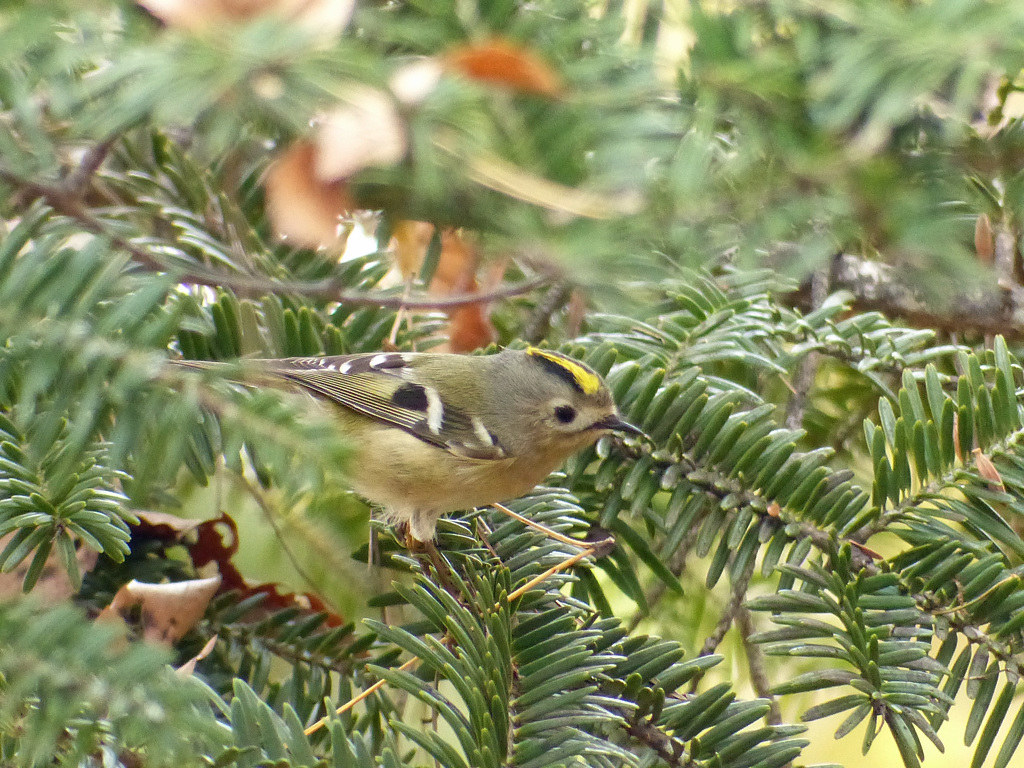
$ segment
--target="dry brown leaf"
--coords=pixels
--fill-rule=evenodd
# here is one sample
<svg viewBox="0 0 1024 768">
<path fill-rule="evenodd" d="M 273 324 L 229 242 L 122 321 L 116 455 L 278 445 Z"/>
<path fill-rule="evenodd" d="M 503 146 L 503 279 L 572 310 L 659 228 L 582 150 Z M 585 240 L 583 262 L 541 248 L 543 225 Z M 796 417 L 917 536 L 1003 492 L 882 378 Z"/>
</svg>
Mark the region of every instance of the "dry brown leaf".
<svg viewBox="0 0 1024 768">
<path fill-rule="evenodd" d="M 49 606 L 68 599 L 76 593 L 55 548 L 50 554 L 36 583 L 31 592 L 34 598 Z M 22 584 L 32 560 L 30 555 L 12 571 L 0 573 L 0 601 L 22 595 Z M 96 564 L 98 553 L 87 546 L 82 545 L 75 551 L 80 573 L 85 573 L 91 570 Z M 15 533 L 0 536 L 0 551 L 4 548 Z"/>
<path fill-rule="evenodd" d="M 445 63 L 452 69 L 471 79 L 521 92 L 553 97 L 563 94 L 564 86 L 559 74 L 534 52 L 506 40 L 493 39 L 486 42 L 456 48 L 444 56 Z"/>
<path fill-rule="evenodd" d="M 355 207 L 346 187 L 342 182 L 327 183 L 318 179 L 313 170 L 315 149 L 309 142 L 301 141 L 291 146 L 268 170 L 265 181 L 266 201 L 268 216 L 277 235 L 298 247 L 340 249 L 344 247 L 348 232 L 342 225 L 343 217 Z"/>
<path fill-rule="evenodd" d="M 993 462 L 982 452 L 980 448 L 975 448 L 972 452 L 974 456 L 976 468 L 981 477 L 988 481 L 990 489 L 996 491 L 1005 492 L 1006 490 L 1000 475 Z"/>
<path fill-rule="evenodd" d="M 455 353 L 464 353 L 486 347 L 497 340 L 497 332 L 490 318 L 490 313 L 485 303 L 473 303 L 452 308 L 448 313 L 449 323 L 447 351 Z"/>
<path fill-rule="evenodd" d="M 394 256 L 395 263 L 404 280 L 410 280 L 418 274 L 423 264 L 427 250 L 432 239 L 435 226 L 427 222 L 405 219 L 395 223 L 392 230 L 391 250 Z"/>
<path fill-rule="evenodd" d="M 443 295 L 454 295 L 478 292 L 482 289 L 477 276 L 480 257 L 476 249 L 467 239 L 462 230 L 446 230 L 441 237 L 441 256 L 429 288 L 430 294 Z M 447 347 L 450 352 L 461 353 L 485 347 L 497 340 L 497 333 L 490 319 L 489 307 L 486 301 L 454 307 L 448 311 L 449 322 Z M 498 273 L 496 282 L 500 282 L 502 274 Z"/>
<path fill-rule="evenodd" d="M 431 293 L 442 295 L 469 293 L 475 291 L 478 287 L 476 275 L 480 260 L 478 251 L 469 241 L 463 230 L 447 229 L 441 233 L 441 253 L 429 287 Z"/>
<path fill-rule="evenodd" d="M 367 167 L 389 165 L 399 162 L 406 154 L 408 143 L 405 126 L 392 97 L 381 90 L 362 85 L 349 87 L 344 98 L 344 102 L 320 120 L 315 139 L 316 150 L 314 168 L 317 179 L 328 182 L 342 180 Z"/>
<path fill-rule="evenodd" d="M 416 106 L 423 102 L 436 88 L 443 73 L 443 67 L 440 61 L 434 58 L 424 58 L 405 65 L 400 68 L 394 73 L 389 81 L 389 88 L 397 100 L 405 106 Z"/>
<path fill-rule="evenodd" d="M 975 251 L 980 262 L 987 264 L 992 264 L 994 258 L 995 248 L 995 242 L 990 219 L 987 214 L 983 213 L 977 217 L 974 235 Z"/>
<path fill-rule="evenodd" d="M 138 4 L 169 26 L 196 32 L 227 24 L 249 21 L 262 16 L 277 17 L 288 23 L 300 26 L 321 39 L 333 39 L 343 31 L 352 15 L 356 0 L 137 0 Z"/>
<path fill-rule="evenodd" d="M 108 620 L 118 617 L 128 622 L 134 609 L 139 608 L 143 637 L 148 641 L 172 645 L 192 629 L 203 616 L 210 601 L 216 593 L 221 583 L 219 575 L 208 578 L 161 584 L 144 583 L 134 580 L 120 588 L 108 607 L 103 609 L 98 618 Z"/>
<path fill-rule="evenodd" d="M 583 331 L 583 325 L 589 311 L 587 295 L 582 288 L 574 288 L 571 292 L 568 302 L 565 320 L 566 331 L 570 338 L 582 335 Z"/>
<path fill-rule="evenodd" d="M 430 295 L 443 296 L 473 293 L 481 290 L 477 275 L 480 258 L 476 250 L 461 230 L 448 229 L 441 233 L 441 252 L 428 289 Z M 497 332 L 490 320 L 489 308 L 486 301 L 453 307 L 445 311 L 449 318 L 448 341 L 437 351 L 465 352 L 484 347 L 496 340 Z M 396 224 L 393 231 L 392 249 L 398 267 L 406 281 L 420 272 L 434 232 L 434 226 L 427 222 L 403 220 Z M 489 277 L 495 284 L 500 283 L 504 269 L 503 265 L 496 265 L 500 269 Z"/>
</svg>

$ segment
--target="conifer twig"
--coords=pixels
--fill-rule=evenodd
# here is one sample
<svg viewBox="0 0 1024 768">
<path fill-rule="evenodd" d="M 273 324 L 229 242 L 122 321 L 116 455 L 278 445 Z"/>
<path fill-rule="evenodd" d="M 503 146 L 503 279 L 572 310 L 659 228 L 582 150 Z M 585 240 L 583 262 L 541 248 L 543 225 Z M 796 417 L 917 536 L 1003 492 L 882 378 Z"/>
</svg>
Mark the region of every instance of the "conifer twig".
<svg viewBox="0 0 1024 768">
<path fill-rule="evenodd" d="M 348 291 L 334 278 L 312 281 L 278 281 L 256 275 L 226 273 L 194 264 L 169 262 L 162 256 L 134 243 L 129 239 L 111 231 L 103 221 L 88 211 L 79 201 L 60 187 L 33 181 L 0 166 L 0 179 L 42 198 L 57 212 L 79 222 L 87 230 L 105 238 L 130 255 L 135 262 L 149 270 L 171 274 L 180 282 L 193 285 L 228 288 L 241 296 L 258 297 L 277 292 L 298 294 L 310 298 L 327 299 L 355 306 L 374 306 L 417 310 L 446 308 L 491 301 L 523 295 L 551 282 L 556 277 L 554 267 L 547 265 L 545 271 L 531 279 L 489 291 L 418 299 L 388 294 Z"/>
</svg>

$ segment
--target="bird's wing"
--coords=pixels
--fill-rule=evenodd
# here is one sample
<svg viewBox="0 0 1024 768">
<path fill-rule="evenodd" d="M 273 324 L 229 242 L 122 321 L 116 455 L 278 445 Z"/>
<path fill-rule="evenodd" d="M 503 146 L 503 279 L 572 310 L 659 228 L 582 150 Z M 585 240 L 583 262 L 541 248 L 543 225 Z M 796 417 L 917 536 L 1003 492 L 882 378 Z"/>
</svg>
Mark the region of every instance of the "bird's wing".
<svg viewBox="0 0 1024 768">
<path fill-rule="evenodd" d="M 508 457 L 497 439 L 478 418 L 444 402 L 435 388 L 415 381 L 414 355 L 409 353 L 378 353 L 259 361 L 266 370 L 322 398 L 359 413 L 403 430 L 425 441 L 468 459 L 497 460 Z"/>
</svg>

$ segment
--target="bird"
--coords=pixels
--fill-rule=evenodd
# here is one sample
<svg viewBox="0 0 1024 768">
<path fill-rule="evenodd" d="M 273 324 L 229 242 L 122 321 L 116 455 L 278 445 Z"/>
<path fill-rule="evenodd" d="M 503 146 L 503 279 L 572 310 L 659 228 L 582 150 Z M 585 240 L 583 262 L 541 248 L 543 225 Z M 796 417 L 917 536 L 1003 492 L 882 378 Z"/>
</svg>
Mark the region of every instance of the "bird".
<svg viewBox="0 0 1024 768">
<path fill-rule="evenodd" d="M 573 455 L 609 433 L 644 434 L 621 417 L 606 383 L 598 373 L 575 358 L 547 349 L 530 347 L 483 355 L 418 352 L 383 352 L 243 361 L 245 371 L 253 371 L 329 403 L 333 418 L 354 449 L 347 470 L 352 489 L 382 510 L 387 521 L 406 526 L 407 545 L 432 545 L 438 520 L 445 514 L 506 501 L 525 495 Z M 207 370 L 221 364 L 206 361 L 176 360 L 179 365 Z"/>
</svg>

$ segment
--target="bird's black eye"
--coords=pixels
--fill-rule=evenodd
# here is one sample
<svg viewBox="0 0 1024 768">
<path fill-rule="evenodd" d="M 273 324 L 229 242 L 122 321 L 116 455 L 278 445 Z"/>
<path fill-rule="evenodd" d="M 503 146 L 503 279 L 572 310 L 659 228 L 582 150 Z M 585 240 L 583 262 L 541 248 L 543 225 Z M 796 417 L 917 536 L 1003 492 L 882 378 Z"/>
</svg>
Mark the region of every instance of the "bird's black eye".
<svg viewBox="0 0 1024 768">
<path fill-rule="evenodd" d="M 577 414 L 576 409 L 569 405 L 560 405 L 555 408 L 554 413 L 558 421 L 564 424 L 569 424 L 575 419 Z"/>
</svg>

